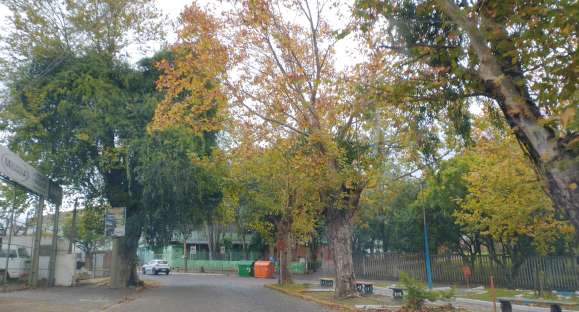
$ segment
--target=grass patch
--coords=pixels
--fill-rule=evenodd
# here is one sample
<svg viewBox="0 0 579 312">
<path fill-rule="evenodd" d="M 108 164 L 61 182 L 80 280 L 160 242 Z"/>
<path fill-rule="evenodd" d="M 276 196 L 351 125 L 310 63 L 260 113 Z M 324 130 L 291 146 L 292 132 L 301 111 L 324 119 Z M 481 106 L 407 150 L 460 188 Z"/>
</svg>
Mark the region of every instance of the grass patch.
<svg viewBox="0 0 579 312">
<path fill-rule="evenodd" d="M 309 288 L 310 286 L 310 284 L 303 284 L 297 283 L 293 283 L 291 284 L 280 285 L 276 285 L 277 287 L 290 291 L 299 291 L 297 292 L 303 291 Z"/>
<path fill-rule="evenodd" d="M 375 295 L 342 299 L 336 299 L 334 296 L 334 292 L 312 292 L 306 291 L 313 285 L 307 284 L 296 284 L 282 285 L 284 286 L 270 284 L 265 287 L 277 290 L 286 294 L 333 308 L 342 311 L 358 311 L 355 307 L 355 305 L 377 305 L 400 306 L 403 301 L 392 301 L 392 299 L 382 296 Z"/>
</svg>

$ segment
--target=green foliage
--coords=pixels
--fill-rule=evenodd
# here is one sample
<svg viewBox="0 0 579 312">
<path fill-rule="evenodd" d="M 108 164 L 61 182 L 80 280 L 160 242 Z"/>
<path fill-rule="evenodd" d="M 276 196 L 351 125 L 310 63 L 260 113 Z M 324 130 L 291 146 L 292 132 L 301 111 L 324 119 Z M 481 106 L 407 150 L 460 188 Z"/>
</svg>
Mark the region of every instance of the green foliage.
<svg viewBox="0 0 579 312">
<path fill-rule="evenodd" d="M 86 253 L 91 253 L 105 240 L 104 231 L 104 217 L 106 206 L 96 203 L 88 203 L 85 208 L 77 212 L 76 226 L 73 226 L 73 218 L 72 214 L 67 215 L 63 225 L 63 232 L 65 237 L 73 241 Z"/>
<path fill-rule="evenodd" d="M 400 280 L 404 287 L 406 291 L 405 295 L 406 305 L 407 308 L 411 309 L 411 311 L 420 311 L 424 304 L 426 300 L 433 302 L 438 299 L 444 298 L 447 299 L 453 297 L 454 293 L 452 290 L 448 291 L 434 291 L 428 290 L 424 284 L 418 281 L 411 276 L 405 272 L 400 272 Z"/>
<path fill-rule="evenodd" d="M 427 111 L 436 117 L 438 111 L 445 112 L 443 121 L 448 122 L 460 133 L 466 134 L 470 129 L 468 112 L 465 108 L 472 104 L 468 99 L 472 96 L 495 97 L 485 90 L 484 82 L 475 74 L 480 61 L 469 46 L 469 38 L 462 29 L 439 9 L 439 2 L 430 0 L 393 0 L 389 1 L 357 0 L 355 12 L 360 19 L 362 31 L 373 32 L 376 45 L 394 52 L 403 58 L 393 65 L 404 71 L 396 83 L 400 92 L 393 92 L 416 105 L 420 102 Z M 576 86 L 571 82 L 576 75 L 573 69 L 576 63 L 575 47 L 568 46 L 576 34 L 571 22 L 576 15 L 578 7 L 573 1 L 540 0 L 531 3 L 514 1 L 508 2 L 488 2 L 474 5 L 462 1 L 463 13 L 481 17 L 481 28 L 500 64 L 512 64 L 505 67 L 505 74 L 516 77 L 517 83 L 529 87 L 533 92 L 535 102 L 562 132 L 577 131 L 577 115 L 573 106 Z M 414 69 L 416 74 L 402 76 Z M 543 69 L 540 73 L 536 70 L 539 66 Z"/>
<path fill-rule="evenodd" d="M 421 215 L 424 208 L 429 227 L 431 243 L 433 248 L 445 246 L 448 249 L 455 251 L 461 249 L 461 238 L 465 233 L 461 229 L 460 225 L 456 223 L 454 214 L 458 207 L 459 201 L 463 199 L 468 192 L 464 176 L 468 172 L 469 168 L 465 161 L 459 157 L 455 157 L 448 160 L 442 161 L 436 171 L 428 173 L 425 179 L 424 186 L 413 206 L 416 211 L 416 215 Z"/>
<path fill-rule="evenodd" d="M 395 183 L 390 183 L 386 189 L 382 192 L 376 189 L 368 190 L 363 199 L 361 206 L 360 216 L 355 233 L 355 248 L 357 252 L 361 252 L 366 249 L 373 249 L 379 247 L 373 245 L 375 241 L 382 241 L 382 251 L 391 251 L 417 252 L 423 249 L 422 239 L 421 214 L 417 215 L 414 209 L 411 208 L 419 191 L 419 186 L 416 181 L 408 180 L 402 180 Z"/>
<path fill-rule="evenodd" d="M 23 189 L 19 187 L 2 181 L 0 184 L 0 217 L 3 221 L 8 219 L 14 208 L 15 216 L 17 216 L 25 211 L 32 201 L 32 197 Z"/>
<path fill-rule="evenodd" d="M 52 178 L 81 192 L 89 198 L 105 198 L 110 205 L 128 207 L 127 231 L 136 241 L 140 235 L 142 226 L 147 225 L 146 238 L 155 244 L 167 241 L 175 230 L 186 224 L 200 223 L 221 200 L 220 186 L 213 173 L 192 162 L 200 157 L 208 157 L 215 146 L 215 132 L 193 133 L 180 129 L 170 129 L 148 133 L 146 128 L 151 121 L 160 96 L 154 89 L 154 83 L 160 74 L 154 66 L 155 60 L 168 56 L 165 52 L 152 59 L 143 60 L 136 70 L 125 63 L 111 60 L 108 56 L 93 53 L 78 57 L 71 56 L 40 79 L 31 79 L 26 76 L 17 76 L 10 86 L 10 101 L 2 112 L 4 125 L 13 135 L 10 142 L 21 152 L 33 153 Z"/>
<path fill-rule="evenodd" d="M 204 154 L 207 145 L 215 147 L 213 139 L 203 140 L 211 135 L 196 137 L 184 128 L 169 128 L 162 131 L 155 131 L 138 142 L 135 152 L 137 156 L 135 171 L 135 179 L 142 187 L 142 200 L 143 209 L 147 212 L 144 216 L 144 234 L 149 243 L 156 245 L 166 244 L 170 240 L 174 230 L 189 231 L 191 226 L 198 225 L 209 218 L 221 202 L 222 195 L 219 177 L 206 168 L 193 164 L 193 159 Z"/>
</svg>

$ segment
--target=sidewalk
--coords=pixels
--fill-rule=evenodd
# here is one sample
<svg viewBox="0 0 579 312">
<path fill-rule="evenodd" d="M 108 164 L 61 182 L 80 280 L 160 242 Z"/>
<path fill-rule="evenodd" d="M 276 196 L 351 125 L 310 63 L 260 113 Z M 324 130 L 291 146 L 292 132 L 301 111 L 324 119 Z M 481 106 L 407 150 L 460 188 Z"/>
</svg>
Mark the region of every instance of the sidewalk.
<svg viewBox="0 0 579 312">
<path fill-rule="evenodd" d="M 474 312 L 493 311 L 493 302 L 486 300 L 469 299 L 469 294 L 476 293 L 482 291 L 488 291 L 488 289 L 479 287 L 476 288 L 456 287 L 446 284 L 434 284 L 432 288 L 442 290 L 450 288 L 451 286 L 454 291 L 455 295 L 454 299 L 450 301 L 455 307 L 459 307 Z M 309 275 L 293 275 L 294 282 L 300 284 L 304 284 L 319 285 L 319 279 L 322 277 L 334 277 L 327 274 L 314 273 Z M 395 281 L 359 279 L 369 282 L 374 283 L 375 287 L 375 293 L 381 295 L 385 295 L 383 290 L 394 285 L 401 286 L 400 282 Z M 535 307 L 513 304 L 513 312 L 549 312 L 550 308 L 539 307 Z M 500 311 L 500 305 L 497 301 L 497 311 Z M 576 311 L 574 310 L 564 310 L 567 311 Z"/>
<path fill-rule="evenodd" d="M 85 285 L 74 287 L 60 287 L 29 289 L 4 293 L 0 293 L 0 312 L 36 312 L 40 311 L 45 312 L 62 312 L 101 311 L 120 303 L 133 300 L 138 297 L 140 292 L 135 289 L 111 289 L 105 286 L 93 285 Z"/>
</svg>

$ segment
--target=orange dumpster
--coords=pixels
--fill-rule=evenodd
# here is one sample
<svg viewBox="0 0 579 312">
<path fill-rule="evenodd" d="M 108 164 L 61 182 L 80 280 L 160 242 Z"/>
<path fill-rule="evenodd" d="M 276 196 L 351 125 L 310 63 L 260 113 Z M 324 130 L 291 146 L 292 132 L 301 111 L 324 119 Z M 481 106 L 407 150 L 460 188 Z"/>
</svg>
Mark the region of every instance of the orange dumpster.
<svg viewBox="0 0 579 312">
<path fill-rule="evenodd" d="M 272 278 L 274 273 L 274 264 L 270 261 L 256 261 L 254 265 L 254 277 L 259 278 Z"/>
</svg>

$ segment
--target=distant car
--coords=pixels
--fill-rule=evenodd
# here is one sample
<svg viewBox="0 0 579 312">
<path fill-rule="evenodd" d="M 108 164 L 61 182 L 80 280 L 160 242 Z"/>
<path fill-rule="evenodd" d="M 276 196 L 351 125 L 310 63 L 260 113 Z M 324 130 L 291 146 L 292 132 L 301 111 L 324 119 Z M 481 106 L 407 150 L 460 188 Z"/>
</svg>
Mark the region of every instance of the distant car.
<svg viewBox="0 0 579 312">
<path fill-rule="evenodd" d="M 142 274 L 144 275 L 150 273 L 156 275 L 160 273 L 165 273 L 167 276 L 170 272 L 170 268 L 166 260 L 153 260 L 148 263 L 142 266 Z"/>
</svg>

